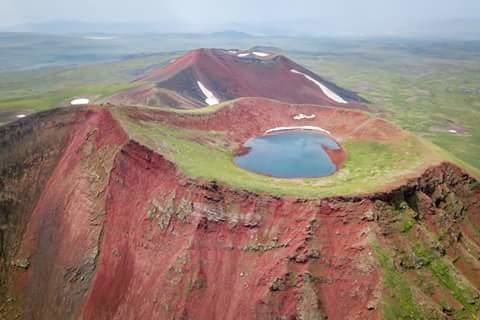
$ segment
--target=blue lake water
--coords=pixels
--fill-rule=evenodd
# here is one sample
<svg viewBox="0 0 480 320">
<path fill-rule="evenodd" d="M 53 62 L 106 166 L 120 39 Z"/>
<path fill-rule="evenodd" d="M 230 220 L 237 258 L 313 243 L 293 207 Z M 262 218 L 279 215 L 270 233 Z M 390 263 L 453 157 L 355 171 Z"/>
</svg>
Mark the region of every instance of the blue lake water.
<svg viewBox="0 0 480 320">
<path fill-rule="evenodd" d="M 309 131 L 286 131 L 252 138 L 247 141 L 244 146 L 251 148 L 249 152 L 243 155 L 239 155 L 234 158 L 235 164 L 242 168 L 254 172 L 270 176 L 282 178 L 294 178 L 317 177 L 328 176 L 336 171 L 336 167 L 322 147 L 335 150 L 340 148 L 338 144 L 332 139 L 320 133 Z"/>
</svg>

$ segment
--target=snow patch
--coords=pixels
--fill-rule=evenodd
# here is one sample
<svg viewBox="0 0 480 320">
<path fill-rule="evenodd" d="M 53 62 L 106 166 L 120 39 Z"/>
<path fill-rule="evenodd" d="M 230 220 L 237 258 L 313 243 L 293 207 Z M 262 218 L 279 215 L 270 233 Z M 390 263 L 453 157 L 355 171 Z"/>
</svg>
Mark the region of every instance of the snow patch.
<svg viewBox="0 0 480 320">
<path fill-rule="evenodd" d="M 448 132 L 454 134 L 458 133 L 457 130 L 451 129 L 449 130 L 448 131 Z"/>
<path fill-rule="evenodd" d="M 266 57 L 270 55 L 270 54 L 262 52 L 254 51 L 253 54 L 260 57 Z"/>
<path fill-rule="evenodd" d="M 316 115 L 312 114 L 310 115 L 306 115 L 302 113 L 296 115 L 292 118 L 295 120 L 310 119 L 312 119 L 316 118 Z"/>
<path fill-rule="evenodd" d="M 236 50 L 229 50 L 228 52 L 231 54 L 237 54 L 238 51 Z"/>
<path fill-rule="evenodd" d="M 254 52 L 245 52 L 237 54 L 238 57 L 242 58 L 250 56 L 252 54 L 259 57 L 267 57 L 271 55 L 268 53 L 261 52 L 257 51 L 252 51 Z"/>
<path fill-rule="evenodd" d="M 268 134 L 281 131 L 301 130 L 305 130 L 318 131 L 331 135 L 332 134 L 328 131 L 322 128 L 314 126 L 291 126 L 287 127 L 278 127 L 270 129 L 266 131 L 265 130 L 265 134 Z"/>
<path fill-rule="evenodd" d="M 199 81 L 197 81 L 197 83 L 200 89 L 205 96 L 206 97 L 205 102 L 209 105 L 214 105 L 219 103 L 219 101 L 210 90 L 209 90 Z"/>
<path fill-rule="evenodd" d="M 85 105 L 89 104 L 90 100 L 85 98 L 78 98 L 80 99 L 75 99 L 70 102 L 70 104 L 74 106 L 79 105 Z"/>
<path fill-rule="evenodd" d="M 24 114 L 20 114 L 16 115 L 16 118 L 24 118 L 27 116 Z"/>
<path fill-rule="evenodd" d="M 348 102 L 334 92 L 324 85 L 310 76 L 291 68 L 291 72 L 296 74 L 303 75 L 305 78 L 314 83 L 320 88 L 327 97 L 334 101 L 338 103 L 345 104 L 349 103 Z"/>
</svg>

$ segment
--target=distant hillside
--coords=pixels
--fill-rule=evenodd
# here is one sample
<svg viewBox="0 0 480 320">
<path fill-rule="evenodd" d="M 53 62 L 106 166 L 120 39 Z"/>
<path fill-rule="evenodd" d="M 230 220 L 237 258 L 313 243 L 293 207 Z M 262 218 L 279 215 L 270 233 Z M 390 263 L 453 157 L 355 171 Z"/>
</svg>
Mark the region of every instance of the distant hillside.
<svg viewBox="0 0 480 320">
<path fill-rule="evenodd" d="M 117 93 L 107 101 L 118 104 L 135 105 L 146 105 L 154 107 L 167 106 L 178 108 L 191 108 L 217 104 L 225 101 L 243 97 L 263 97 L 291 103 L 339 106 L 351 108 L 362 108 L 361 103 L 367 102 L 354 92 L 342 88 L 301 66 L 284 56 L 266 51 L 207 49 L 197 49 L 170 61 L 166 66 L 152 69 L 138 79 L 139 86 Z"/>
<path fill-rule="evenodd" d="M 50 21 L 35 23 L 29 23 L 17 25 L 7 29 L 4 31 L 15 32 L 31 32 L 49 34 L 75 34 L 98 33 L 132 34 L 158 31 L 164 24 L 154 26 L 144 23 L 122 22 L 89 22 L 62 20 L 58 20 L 56 21 Z"/>
<path fill-rule="evenodd" d="M 250 38 L 254 36 L 251 34 L 239 31 L 231 30 L 224 30 L 226 31 L 215 32 L 211 33 L 212 36 L 219 37 L 223 37 L 233 39 L 246 38 Z"/>
</svg>

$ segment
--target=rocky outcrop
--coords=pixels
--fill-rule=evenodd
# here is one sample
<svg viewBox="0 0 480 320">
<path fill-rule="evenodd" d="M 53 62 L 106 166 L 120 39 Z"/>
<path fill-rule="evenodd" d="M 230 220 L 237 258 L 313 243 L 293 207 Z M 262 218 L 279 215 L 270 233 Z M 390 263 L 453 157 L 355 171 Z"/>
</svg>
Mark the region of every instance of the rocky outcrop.
<svg viewBox="0 0 480 320">
<path fill-rule="evenodd" d="M 371 220 L 376 222 L 378 244 L 391 256 L 392 264 L 385 272 L 384 277 L 401 280 L 411 296 L 410 306 L 402 308 L 411 312 L 412 306 L 417 305 L 417 317 L 439 319 L 456 319 L 477 318 L 480 312 L 480 183 L 452 164 L 445 163 L 428 170 L 421 176 L 393 191 L 373 196 L 373 212 Z M 398 286 L 385 289 L 384 303 L 394 307 L 387 309 L 391 312 L 400 304 L 399 300 L 408 301 L 406 290 L 399 291 Z M 396 309 L 396 317 L 406 316 Z M 387 298 L 390 294 L 395 300 Z"/>
</svg>

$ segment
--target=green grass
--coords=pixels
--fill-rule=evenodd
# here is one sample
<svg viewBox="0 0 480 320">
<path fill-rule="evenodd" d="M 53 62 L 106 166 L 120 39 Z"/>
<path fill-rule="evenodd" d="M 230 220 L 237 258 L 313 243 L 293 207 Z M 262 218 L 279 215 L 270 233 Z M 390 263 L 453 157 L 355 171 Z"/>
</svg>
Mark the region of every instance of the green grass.
<svg viewBox="0 0 480 320">
<path fill-rule="evenodd" d="M 409 232 L 415 225 L 416 221 L 413 216 L 413 210 L 409 209 L 402 209 L 398 211 L 400 215 L 399 224 L 399 228 L 400 232 L 405 233 Z"/>
<path fill-rule="evenodd" d="M 404 222 L 402 217 L 395 223 L 399 226 L 408 226 L 408 230 L 415 228 L 413 232 L 401 232 L 389 239 L 394 241 L 389 243 L 387 247 L 376 242 L 371 244 L 379 265 L 382 270 L 382 276 L 384 283 L 384 294 L 382 299 L 384 303 L 384 319 L 444 319 L 438 315 L 441 310 L 430 307 L 432 303 L 448 308 L 452 314 L 452 319 L 477 319 L 480 309 L 480 302 L 478 298 L 478 290 L 465 278 L 451 261 L 449 257 L 444 255 L 441 251 L 433 249 L 439 247 L 436 243 L 425 240 L 437 238 L 420 223 L 418 227 Z M 410 257 L 411 264 L 401 265 L 395 257 L 403 257 Z M 403 214 L 411 210 L 407 207 L 398 209 Z"/>
<path fill-rule="evenodd" d="M 127 89 L 130 85 L 126 84 L 105 84 L 103 85 L 87 85 L 67 88 L 62 90 L 44 92 L 30 96 L 26 96 L 0 99 L 0 110 L 27 110 L 40 111 L 52 108 L 53 106 L 68 105 L 72 98 L 78 96 L 86 96 L 91 97 L 93 96 L 98 98 L 110 95 L 119 90 Z"/>
<path fill-rule="evenodd" d="M 476 167 L 470 163 L 463 160 L 459 158 L 452 153 L 428 140 L 424 138 L 420 138 L 425 146 L 431 149 L 436 153 L 443 159 L 456 165 L 462 168 L 471 175 L 480 180 L 480 168 Z"/>
<path fill-rule="evenodd" d="M 374 250 L 376 258 L 381 269 L 383 278 L 384 289 L 388 295 L 384 297 L 383 314 L 383 319 L 388 320 L 406 319 L 417 320 L 426 319 L 426 318 L 415 297 L 410 285 L 403 275 L 396 270 L 389 252 L 375 243 L 372 246 Z"/>
<path fill-rule="evenodd" d="M 480 306 L 477 300 L 473 298 L 476 296 L 476 291 L 465 283 L 456 273 L 454 268 L 450 263 L 446 261 L 444 257 L 440 257 L 431 250 L 421 244 L 417 244 L 413 249 L 414 253 L 417 258 L 421 260 L 423 265 L 427 267 L 439 284 L 449 291 L 452 296 L 463 306 L 463 310 L 456 310 L 455 319 L 475 319 L 480 310 Z"/>
<path fill-rule="evenodd" d="M 118 108 L 113 112 L 133 139 L 159 152 L 175 163 L 184 174 L 191 177 L 222 182 L 233 187 L 257 192 L 308 198 L 323 196 L 341 195 L 366 193 L 380 190 L 400 177 L 406 175 L 411 174 L 425 161 L 425 157 L 432 157 L 428 148 L 413 136 L 409 136 L 402 141 L 392 144 L 386 144 L 369 141 L 346 141 L 342 144 L 349 156 L 340 171 L 330 177 L 302 179 L 278 179 L 252 173 L 237 167 L 233 162 L 233 149 L 221 132 L 207 132 L 171 127 L 163 123 L 153 122 L 140 122 L 130 119 Z"/>
</svg>

